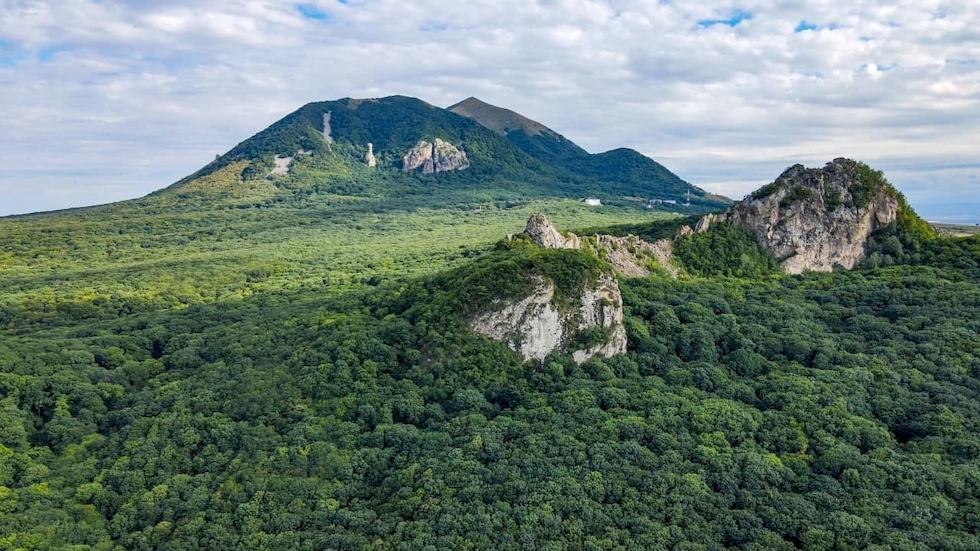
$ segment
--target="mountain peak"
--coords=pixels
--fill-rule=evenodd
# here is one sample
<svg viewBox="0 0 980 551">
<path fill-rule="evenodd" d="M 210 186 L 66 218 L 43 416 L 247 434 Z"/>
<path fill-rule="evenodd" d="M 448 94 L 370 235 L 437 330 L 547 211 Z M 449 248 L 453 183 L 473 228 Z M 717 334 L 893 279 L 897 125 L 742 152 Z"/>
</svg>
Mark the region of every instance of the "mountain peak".
<svg viewBox="0 0 980 551">
<path fill-rule="evenodd" d="M 366 183 L 375 187 L 385 174 L 404 191 L 416 189 L 418 178 L 400 174 L 420 167 L 422 175 L 454 171 L 455 175 L 441 177 L 445 181 L 498 185 L 513 192 L 514 182 L 522 182 L 524 194 L 531 188 L 544 195 L 612 198 L 679 198 L 690 192 L 699 197 L 705 195 L 651 159 L 632 151 L 622 150 L 594 156 L 567 139 L 539 123 L 510 110 L 494 106 L 472 96 L 445 110 L 411 96 L 391 96 L 374 98 L 350 98 L 306 104 L 228 151 L 195 173 L 156 194 L 181 190 L 184 194 L 203 189 L 223 197 L 258 184 L 263 198 L 269 195 L 288 196 L 294 187 L 325 187 L 331 182 L 356 180 L 362 167 L 375 169 Z M 218 174 L 193 187 L 188 184 Z M 250 190 L 243 202 L 248 203 L 254 194 Z"/>
<path fill-rule="evenodd" d="M 505 135 L 511 131 L 522 130 L 530 136 L 537 136 L 543 133 L 552 134 L 557 134 L 544 125 L 508 109 L 495 106 L 472 96 L 446 109 L 460 115 L 474 120 L 483 126 L 500 135 Z"/>
</svg>

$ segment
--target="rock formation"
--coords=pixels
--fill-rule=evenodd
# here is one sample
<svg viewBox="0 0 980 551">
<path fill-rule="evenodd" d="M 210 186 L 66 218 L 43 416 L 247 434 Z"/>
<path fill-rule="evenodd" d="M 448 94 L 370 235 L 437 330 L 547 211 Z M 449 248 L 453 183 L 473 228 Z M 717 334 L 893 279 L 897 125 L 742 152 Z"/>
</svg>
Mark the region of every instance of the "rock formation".
<svg viewBox="0 0 980 551">
<path fill-rule="evenodd" d="M 580 249 L 586 246 L 602 256 L 624 277 L 645 277 L 651 275 L 650 264 L 655 264 L 671 275 L 677 276 L 679 271 L 672 261 L 672 246 L 670 238 L 650 243 L 632 235 L 621 237 L 606 235 L 595 235 L 593 241 L 587 241 L 573 233 L 561 234 L 542 213 L 536 213 L 529 218 L 524 233 L 539 247 L 554 249 Z"/>
<path fill-rule="evenodd" d="M 679 275 L 680 270 L 673 262 L 673 248 L 671 239 L 662 239 L 651 243 L 633 235 L 621 237 L 597 234 L 595 240 L 597 249 L 603 252 L 605 260 L 611 264 L 623 277 L 647 277 L 651 275 L 650 265 L 655 265 L 667 273 L 675 277 Z"/>
<path fill-rule="evenodd" d="M 365 157 L 365 161 L 368 167 L 376 167 L 377 162 L 375 157 L 373 153 L 373 143 L 367 143 L 368 150 Z"/>
<path fill-rule="evenodd" d="M 290 166 L 294 159 L 292 156 L 288 156 L 274 155 L 274 166 L 267 175 L 267 177 L 278 176 L 288 174 Z"/>
<path fill-rule="evenodd" d="M 574 308 L 560 308 L 553 303 L 554 285 L 542 277 L 535 275 L 535 291 L 522 299 L 505 302 L 475 318 L 470 325 L 479 333 L 506 343 L 526 360 L 542 360 L 554 350 L 572 353 L 574 361 L 581 363 L 593 357 L 608 357 L 626 351 L 627 341 L 623 320 L 622 298 L 616 277 L 609 272 L 599 276 L 595 282 L 582 289 Z M 667 272 L 677 276 L 678 270 L 671 261 L 671 239 L 664 239 L 651 244 L 633 235 L 623 237 L 600 235 L 584 239 L 572 233 L 561 234 L 544 215 L 537 212 L 528 219 L 525 232 L 530 241 L 539 247 L 553 249 L 582 249 L 601 255 L 624 277 L 642 277 L 650 275 L 650 265 L 658 264 Z M 585 331 L 597 332 L 597 327 L 603 337 L 597 342 L 579 338 Z"/>
<path fill-rule="evenodd" d="M 596 356 L 605 358 L 626 351 L 627 342 L 623 319 L 622 299 L 616 278 L 604 274 L 593 284 L 582 290 L 578 308 L 570 309 L 559 309 L 553 302 L 555 288 L 552 283 L 536 275 L 536 288 L 532 294 L 520 300 L 501 304 L 500 307 L 477 316 L 471 323 L 472 328 L 482 335 L 504 342 L 513 350 L 520 353 L 523 359 L 541 361 L 554 350 L 572 353 L 574 361 L 581 363 Z M 594 327 L 601 328 L 604 336 L 601 342 L 585 347 L 576 348 L 576 338 L 585 330 Z"/>
<path fill-rule="evenodd" d="M 428 174 L 454 170 L 463 170 L 469 167 L 469 162 L 465 153 L 446 141 L 436 138 L 433 143 L 423 140 L 419 141 L 403 158 L 403 171 L 409 171 L 421 169 L 423 173 Z"/>
<path fill-rule="evenodd" d="M 600 277 L 595 285 L 584 290 L 582 296 L 578 331 L 593 327 L 601 327 L 605 335 L 605 340 L 586 348 L 577 349 L 573 351 L 573 358 L 576 363 L 582 363 L 593 357 L 607 358 L 620 353 L 625 353 L 627 349 L 627 337 L 623 319 L 623 304 L 618 282 L 614 276 L 606 274 Z"/>
<path fill-rule="evenodd" d="M 771 184 L 767 185 L 723 213 L 702 218 L 696 226 L 696 231 L 706 231 L 713 223 L 726 222 L 749 229 L 763 246 L 772 252 L 787 273 L 796 274 L 805 271 L 831 271 L 838 264 L 850 270 L 863 256 L 867 238 L 874 230 L 897 219 L 899 202 L 893 189 L 886 183 L 869 178 L 870 168 L 848 159 L 836 159 L 820 169 L 808 169 L 801 165 L 791 166 Z"/>
<path fill-rule="evenodd" d="M 525 232 L 530 238 L 533 243 L 543 248 L 550 249 L 580 249 L 582 244 L 579 237 L 572 233 L 565 236 L 558 232 L 544 214 L 540 213 L 536 213 L 529 218 L 526 225 Z"/>
<path fill-rule="evenodd" d="M 274 166 L 266 176 L 267 179 L 275 176 L 280 176 L 288 174 L 290 172 L 292 164 L 296 156 L 302 155 L 309 156 L 313 156 L 313 150 L 298 149 L 295 156 L 274 155 Z"/>
<path fill-rule="evenodd" d="M 328 144 L 332 144 L 334 140 L 333 141 L 330 123 L 331 119 L 331 112 L 327 112 L 323 114 L 323 135 Z"/>
</svg>

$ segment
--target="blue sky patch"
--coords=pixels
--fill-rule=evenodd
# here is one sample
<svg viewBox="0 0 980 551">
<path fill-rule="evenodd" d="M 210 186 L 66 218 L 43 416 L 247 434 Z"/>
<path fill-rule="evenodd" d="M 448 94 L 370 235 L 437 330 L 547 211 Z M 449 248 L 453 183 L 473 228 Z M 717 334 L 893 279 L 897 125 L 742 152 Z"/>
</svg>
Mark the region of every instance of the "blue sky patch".
<svg viewBox="0 0 980 551">
<path fill-rule="evenodd" d="M 23 49 L 9 42 L 0 40 L 0 65 L 9 66 L 15 65 L 24 58 L 25 54 Z"/>
<path fill-rule="evenodd" d="M 731 27 L 735 27 L 742 22 L 753 18 L 754 14 L 739 9 L 734 12 L 730 18 L 726 19 L 709 19 L 697 21 L 698 26 L 702 28 L 709 28 L 718 25 L 725 25 Z"/>
<path fill-rule="evenodd" d="M 439 32 L 447 30 L 449 28 L 448 24 L 444 23 L 430 23 L 424 25 L 420 27 L 420 32 Z"/>
<path fill-rule="evenodd" d="M 980 65 L 980 60 L 971 58 L 949 58 L 944 61 L 949 64 L 964 66 L 973 66 Z"/>
<path fill-rule="evenodd" d="M 325 21 L 330 19 L 329 15 L 318 8 L 314 6 L 306 4 L 298 4 L 296 7 L 300 14 L 307 19 L 319 21 Z"/>
<path fill-rule="evenodd" d="M 49 62 L 53 59 L 56 54 L 69 50 L 68 48 L 55 46 L 56 47 L 48 47 L 37 50 L 35 54 L 37 61 L 44 63 Z"/>
<path fill-rule="evenodd" d="M 818 27 L 816 25 L 808 23 L 805 21 L 801 21 L 797 27 L 795 28 L 794 32 L 799 33 L 806 31 L 817 30 Z"/>
</svg>

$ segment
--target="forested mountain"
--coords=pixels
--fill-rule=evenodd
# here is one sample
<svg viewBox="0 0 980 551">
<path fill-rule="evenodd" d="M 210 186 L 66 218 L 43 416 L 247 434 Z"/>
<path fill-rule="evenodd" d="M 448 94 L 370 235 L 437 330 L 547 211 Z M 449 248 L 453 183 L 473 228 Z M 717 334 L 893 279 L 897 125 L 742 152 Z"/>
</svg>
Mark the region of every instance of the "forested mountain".
<svg viewBox="0 0 980 551">
<path fill-rule="evenodd" d="M 687 183 L 656 162 L 632 150 L 623 149 L 593 156 L 558 134 L 509 110 L 512 119 L 525 121 L 521 131 L 500 133 L 498 125 L 484 126 L 490 118 L 472 118 L 469 111 L 460 111 L 465 101 L 452 109 L 441 109 L 414 98 L 397 96 L 375 99 L 346 99 L 308 104 L 240 144 L 205 167 L 161 193 L 186 193 L 200 186 L 202 181 L 211 183 L 217 174 L 229 186 L 241 189 L 258 185 L 277 200 L 287 199 L 281 189 L 310 189 L 323 192 L 324 181 L 339 178 L 346 186 L 343 191 L 378 196 L 408 195 L 419 196 L 418 203 L 432 199 L 431 186 L 448 187 L 457 195 L 535 198 L 547 197 L 596 198 L 615 203 L 627 200 L 671 199 L 686 202 L 690 191 L 690 212 L 702 212 L 727 205 L 727 199 L 711 195 Z M 469 166 L 436 174 L 406 173 L 406 156 L 422 141 L 431 142 L 438 138 L 465 154 Z M 271 175 L 280 192 L 261 185 Z M 541 134 L 527 135 L 524 129 L 543 128 Z M 351 179 L 358 183 L 356 188 L 350 188 Z M 276 170 L 277 156 L 282 166 Z"/>
<path fill-rule="evenodd" d="M 709 218 L 658 214 L 628 201 L 594 208 L 547 182 L 562 181 L 559 169 L 472 120 L 407 98 L 309 105 L 244 143 L 193 176 L 145 199 L 88 209 L 0 219 L 0 549 L 806 549 L 980 549 L 980 238 L 945 238 L 932 233 L 878 172 L 851 160 L 786 173 L 749 200 L 795 216 L 805 200 L 822 201 L 820 211 L 800 226 L 838 236 L 866 215 L 875 197 L 886 196 L 853 269 L 789 274 L 776 246 L 759 239 L 737 207 Z M 580 328 L 569 345 L 526 362 L 512 344 L 474 331 L 474 320 L 490 310 L 506 311 L 541 291 L 568 324 L 588 308 L 617 309 L 627 351 L 577 360 L 572 353 L 608 337 L 603 324 Z M 576 230 L 548 249 L 520 231 L 535 212 L 545 212 L 558 228 Z M 644 277 L 610 276 L 627 253 L 649 270 Z M 602 277 L 617 285 L 619 305 L 604 295 L 578 301 Z M 669 243 L 667 258 L 644 256 L 652 243 Z M 403 120 L 429 128 L 423 136 L 398 130 Z M 403 171 L 407 151 L 419 153 L 419 170 Z M 607 178 L 589 156 L 570 155 Z M 330 112 L 330 141 L 322 131 L 324 111 Z M 634 155 L 609 152 L 618 167 Z M 538 180 L 521 183 L 524 169 Z"/>
<path fill-rule="evenodd" d="M 472 97 L 447 108 L 452 112 L 471 118 L 502 136 L 532 157 L 550 166 L 563 181 L 573 182 L 584 191 L 594 196 L 617 195 L 703 204 L 718 207 L 728 202 L 725 198 L 710 195 L 684 181 L 655 161 L 631 149 L 621 148 L 598 154 L 590 154 L 563 136 L 539 123 L 509 110 L 490 105 Z"/>
</svg>

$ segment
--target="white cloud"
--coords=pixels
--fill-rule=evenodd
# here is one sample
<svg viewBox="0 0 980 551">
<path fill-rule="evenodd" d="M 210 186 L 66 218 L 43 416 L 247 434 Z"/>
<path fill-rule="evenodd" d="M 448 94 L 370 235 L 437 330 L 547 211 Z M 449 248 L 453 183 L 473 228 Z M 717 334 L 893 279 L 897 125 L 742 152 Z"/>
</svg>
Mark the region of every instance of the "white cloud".
<svg viewBox="0 0 980 551">
<path fill-rule="evenodd" d="M 413 95 L 442 106 L 471 95 L 515 110 L 547 124 L 593 152 L 627 145 L 650 155 L 693 183 L 741 197 L 746 186 L 772 180 L 790 163 L 820 165 L 836 156 L 856 157 L 882 169 L 913 200 L 932 201 L 935 193 L 980 195 L 974 145 L 980 136 L 980 6 L 972 0 L 939 0 L 890 2 L 813 0 L 666 2 L 639 0 L 476 0 L 449 4 L 432 0 L 188 1 L 9 0 L 0 4 L 0 113 L 6 169 L 0 179 L 0 215 L 133 197 L 168 185 L 304 103 L 347 96 Z"/>
</svg>

